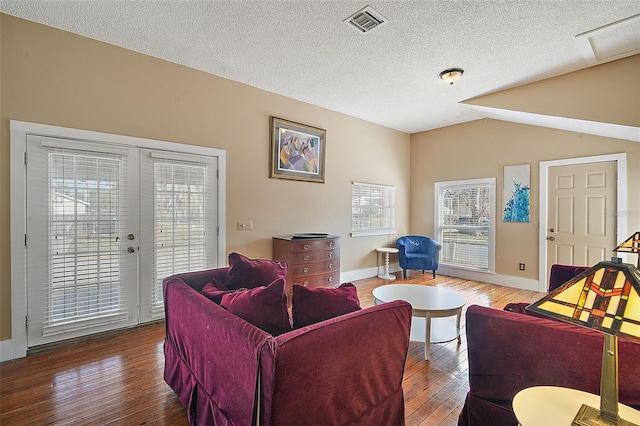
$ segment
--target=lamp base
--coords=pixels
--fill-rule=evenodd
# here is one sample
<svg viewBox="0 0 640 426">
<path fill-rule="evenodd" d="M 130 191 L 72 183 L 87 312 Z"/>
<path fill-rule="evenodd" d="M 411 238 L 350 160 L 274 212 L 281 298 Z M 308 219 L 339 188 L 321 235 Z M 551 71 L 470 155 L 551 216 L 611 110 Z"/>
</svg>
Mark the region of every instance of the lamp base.
<svg viewBox="0 0 640 426">
<path fill-rule="evenodd" d="M 583 404 L 572 422 L 572 426 L 640 426 L 636 424 L 620 418 L 616 421 L 600 416 L 600 410 L 587 405 Z"/>
</svg>

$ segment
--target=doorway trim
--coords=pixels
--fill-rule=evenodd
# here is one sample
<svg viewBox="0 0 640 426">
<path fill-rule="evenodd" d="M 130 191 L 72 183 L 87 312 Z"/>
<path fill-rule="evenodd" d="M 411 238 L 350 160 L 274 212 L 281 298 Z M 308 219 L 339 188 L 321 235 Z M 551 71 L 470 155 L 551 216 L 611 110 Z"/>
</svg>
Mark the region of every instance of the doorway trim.
<svg viewBox="0 0 640 426">
<path fill-rule="evenodd" d="M 546 240 L 548 224 L 547 210 L 548 208 L 548 176 L 550 167 L 581 164 L 615 161 L 616 165 L 617 186 L 616 191 L 616 212 L 611 212 L 617 216 L 616 225 L 616 233 L 615 240 L 619 240 L 619 236 L 627 236 L 627 222 L 626 218 L 627 202 L 627 160 L 626 153 L 620 153 L 618 154 L 613 154 L 545 161 L 540 161 L 539 206 L 539 276 L 538 291 L 543 292 L 547 292 L 548 285 L 547 280 L 547 247 Z"/>
<path fill-rule="evenodd" d="M 218 158 L 218 224 L 218 244 L 217 265 L 226 265 L 226 150 L 129 136 L 98 132 L 27 122 L 10 120 L 10 172 L 11 270 L 11 325 L 12 333 L 9 360 L 27 356 L 27 329 L 26 325 L 27 303 L 27 253 L 25 243 L 26 233 L 26 174 L 25 163 L 27 143 L 27 135 L 35 135 L 103 143 L 200 155 L 214 156 Z"/>
</svg>

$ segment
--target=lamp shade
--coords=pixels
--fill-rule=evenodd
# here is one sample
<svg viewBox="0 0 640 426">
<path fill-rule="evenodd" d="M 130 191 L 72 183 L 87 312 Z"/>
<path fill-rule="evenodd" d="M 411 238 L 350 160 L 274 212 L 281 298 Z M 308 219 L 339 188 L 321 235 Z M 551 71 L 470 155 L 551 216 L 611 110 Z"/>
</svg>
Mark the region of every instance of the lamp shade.
<svg viewBox="0 0 640 426">
<path fill-rule="evenodd" d="M 640 231 L 637 231 L 624 241 L 616 247 L 613 251 L 617 252 L 621 252 L 640 253 Z"/>
<path fill-rule="evenodd" d="M 640 268 L 640 231 L 637 231 L 624 241 L 616 247 L 613 251 L 616 252 L 620 252 L 633 253 L 638 254 L 637 268 Z"/>
<path fill-rule="evenodd" d="M 529 305 L 526 309 L 546 316 L 638 342 L 640 342 L 640 273 L 633 265 L 622 263 L 618 258 L 614 261 L 608 262 L 604 261 L 585 271 L 533 304 Z"/>
</svg>

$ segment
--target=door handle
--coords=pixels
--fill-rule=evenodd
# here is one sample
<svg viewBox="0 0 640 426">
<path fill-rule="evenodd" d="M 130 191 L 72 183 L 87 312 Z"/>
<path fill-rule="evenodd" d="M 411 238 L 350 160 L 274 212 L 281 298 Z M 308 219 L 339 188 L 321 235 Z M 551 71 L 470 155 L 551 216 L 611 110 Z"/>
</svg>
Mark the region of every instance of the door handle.
<svg viewBox="0 0 640 426">
<path fill-rule="evenodd" d="M 132 247 L 128 247 L 127 251 L 130 253 L 134 253 L 135 251 L 136 250 Z"/>
<path fill-rule="evenodd" d="M 548 239 L 546 240 L 553 241 L 555 240 L 555 237 L 551 236 L 546 238 Z"/>
</svg>

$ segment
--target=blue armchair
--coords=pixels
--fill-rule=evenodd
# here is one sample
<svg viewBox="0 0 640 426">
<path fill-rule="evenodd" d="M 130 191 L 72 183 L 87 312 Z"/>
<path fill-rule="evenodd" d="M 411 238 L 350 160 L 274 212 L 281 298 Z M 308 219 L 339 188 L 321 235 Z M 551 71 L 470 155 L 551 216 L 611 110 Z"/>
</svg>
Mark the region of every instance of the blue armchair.
<svg viewBox="0 0 640 426">
<path fill-rule="evenodd" d="M 399 250 L 398 256 L 399 264 L 403 271 L 403 277 L 407 278 L 407 270 L 422 270 L 423 274 L 427 270 L 432 270 L 434 279 L 438 268 L 439 254 L 442 245 L 430 238 L 421 236 L 404 236 L 397 239 L 396 246 Z"/>
</svg>

